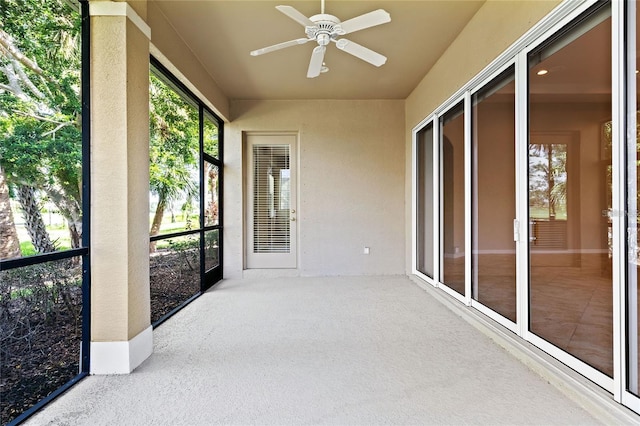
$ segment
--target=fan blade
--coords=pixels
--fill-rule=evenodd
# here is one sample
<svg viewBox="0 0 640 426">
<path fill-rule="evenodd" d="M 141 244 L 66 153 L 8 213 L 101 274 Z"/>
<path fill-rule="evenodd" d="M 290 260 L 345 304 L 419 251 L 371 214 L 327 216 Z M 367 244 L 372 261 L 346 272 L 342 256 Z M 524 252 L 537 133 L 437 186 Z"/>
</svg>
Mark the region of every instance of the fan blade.
<svg viewBox="0 0 640 426">
<path fill-rule="evenodd" d="M 386 23 L 390 22 L 391 18 L 389 13 L 382 9 L 379 9 L 374 11 L 364 14 L 341 23 L 340 26 L 344 32 L 340 34 L 347 34 L 364 29 Z"/>
<path fill-rule="evenodd" d="M 314 78 L 320 75 L 324 58 L 326 47 L 324 46 L 318 46 L 314 48 L 309 65 L 307 76 L 309 78 Z"/>
<path fill-rule="evenodd" d="M 387 58 L 380 54 L 356 43 L 345 39 L 339 39 L 336 43 L 338 49 L 342 50 L 367 62 L 378 67 L 386 63 Z"/>
<path fill-rule="evenodd" d="M 277 44 L 259 49 L 250 52 L 250 55 L 256 56 L 293 46 L 307 43 L 307 42 L 313 40 L 308 38 L 302 38 L 293 40 Z"/>
<path fill-rule="evenodd" d="M 280 5 L 275 8 L 292 19 L 304 26 L 314 26 L 315 24 L 311 20 L 296 9 L 294 7 L 285 5 Z"/>
</svg>

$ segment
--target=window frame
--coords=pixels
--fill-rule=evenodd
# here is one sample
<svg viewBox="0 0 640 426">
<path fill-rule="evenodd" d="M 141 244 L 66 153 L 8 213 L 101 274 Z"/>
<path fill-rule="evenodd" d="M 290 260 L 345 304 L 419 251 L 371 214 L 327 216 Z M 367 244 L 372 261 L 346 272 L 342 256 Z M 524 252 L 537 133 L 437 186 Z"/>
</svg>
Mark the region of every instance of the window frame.
<svg viewBox="0 0 640 426">
<path fill-rule="evenodd" d="M 198 155 L 199 197 L 198 207 L 199 211 L 199 218 L 198 229 L 161 234 L 150 236 L 150 242 L 197 234 L 199 238 L 200 262 L 200 276 L 199 291 L 165 314 L 152 324 L 153 328 L 157 327 L 221 280 L 223 276 L 223 220 L 224 216 L 223 197 L 224 178 L 223 168 L 224 142 L 224 121 L 198 97 L 159 60 L 150 54 L 150 73 L 152 68 L 171 85 L 178 89 L 178 95 L 188 97 L 184 100 L 194 105 L 198 112 L 198 141 L 199 151 Z M 203 171 L 206 161 L 218 167 L 218 223 L 214 225 L 205 225 L 205 187 L 206 183 Z M 217 265 L 207 271 L 205 267 L 205 242 L 206 232 L 218 230 L 218 251 L 219 261 Z M 217 158 L 204 151 L 204 122 L 207 115 L 218 128 L 218 155 Z"/>
</svg>

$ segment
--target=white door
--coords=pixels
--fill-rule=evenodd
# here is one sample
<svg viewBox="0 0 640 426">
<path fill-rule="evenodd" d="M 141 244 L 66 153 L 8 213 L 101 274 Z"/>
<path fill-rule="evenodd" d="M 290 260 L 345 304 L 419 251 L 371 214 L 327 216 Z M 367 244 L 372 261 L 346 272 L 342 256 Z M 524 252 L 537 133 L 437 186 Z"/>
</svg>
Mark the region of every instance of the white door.
<svg viewBox="0 0 640 426">
<path fill-rule="evenodd" d="M 297 211 L 296 188 L 297 175 L 296 164 L 296 150 L 297 138 L 295 134 L 248 134 L 246 140 L 246 161 L 245 168 L 247 172 L 246 187 L 246 213 L 245 222 L 246 226 L 245 265 L 246 269 L 267 268 L 297 268 Z"/>
</svg>

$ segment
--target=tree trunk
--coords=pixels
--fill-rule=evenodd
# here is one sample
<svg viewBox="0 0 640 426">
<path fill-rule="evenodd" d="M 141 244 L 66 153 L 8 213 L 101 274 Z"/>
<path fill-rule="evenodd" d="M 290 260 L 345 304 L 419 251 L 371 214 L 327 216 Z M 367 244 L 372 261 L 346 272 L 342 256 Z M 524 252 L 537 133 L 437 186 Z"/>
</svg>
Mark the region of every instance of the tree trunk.
<svg viewBox="0 0 640 426">
<path fill-rule="evenodd" d="M 20 246 L 12 210 L 11 209 L 9 195 L 9 191 L 5 176 L 4 169 L 0 166 L 0 259 L 7 259 L 21 256 Z"/>
<path fill-rule="evenodd" d="M 158 203 L 154 216 L 152 223 L 150 232 L 150 236 L 154 236 L 158 234 L 161 226 L 162 220 L 166 206 L 166 199 L 160 196 Z M 154 253 L 156 250 L 156 241 L 150 243 L 150 253 Z"/>
<path fill-rule="evenodd" d="M 35 193 L 35 188 L 27 185 L 18 185 L 18 199 L 24 212 L 26 227 L 35 249 L 39 253 L 45 253 L 55 251 L 55 247 L 45 227 L 38 204 Z"/>
<path fill-rule="evenodd" d="M 69 230 L 71 243 L 71 248 L 77 248 L 81 247 L 82 231 L 82 211 L 78 201 L 74 198 L 66 196 L 62 191 L 50 186 L 46 190 L 47 195 L 56 206 L 65 219 Z"/>
</svg>

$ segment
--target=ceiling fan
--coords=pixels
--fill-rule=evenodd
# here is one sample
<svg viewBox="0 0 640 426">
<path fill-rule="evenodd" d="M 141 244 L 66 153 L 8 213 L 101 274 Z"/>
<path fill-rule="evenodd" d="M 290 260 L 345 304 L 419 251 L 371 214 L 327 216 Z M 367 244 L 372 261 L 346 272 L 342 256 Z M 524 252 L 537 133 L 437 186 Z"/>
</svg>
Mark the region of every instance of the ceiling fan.
<svg viewBox="0 0 640 426">
<path fill-rule="evenodd" d="M 388 58 L 376 52 L 347 39 L 338 37 L 371 27 L 390 22 L 391 18 L 388 12 L 382 9 L 376 10 L 342 22 L 335 16 L 324 13 L 324 0 L 321 0 L 321 13 L 310 17 L 304 15 L 292 6 L 283 5 L 275 6 L 278 10 L 305 27 L 306 38 L 301 38 L 273 45 L 250 52 L 253 57 L 289 47 L 304 44 L 311 41 L 315 41 L 317 45 L 313 50 L 307 73 L 307 78 L 314 78 L 329 70 L 323 62 L 327 46 L 330 42 L 334 42 L 337 48 L 378 67 L 384 64 Z"/>
</svg>

